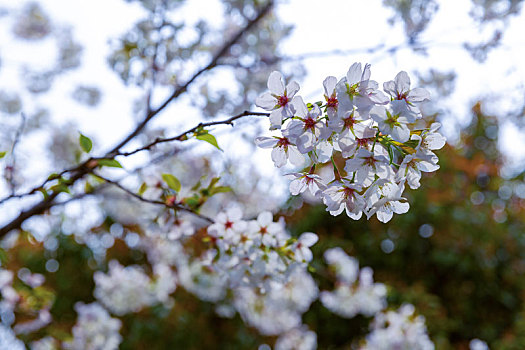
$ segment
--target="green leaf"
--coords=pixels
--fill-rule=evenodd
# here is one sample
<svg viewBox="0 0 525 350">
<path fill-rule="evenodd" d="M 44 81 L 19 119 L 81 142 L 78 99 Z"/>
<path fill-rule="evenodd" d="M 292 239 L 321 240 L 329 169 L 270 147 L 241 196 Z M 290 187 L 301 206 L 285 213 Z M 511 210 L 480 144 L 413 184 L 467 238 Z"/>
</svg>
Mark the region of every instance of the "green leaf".
<svg viewBox="0 0 525 350">
<path fill-rule="evenodd" d="M 88 182 L 87 183 L 86 181 L 85 186 L 84 192 L 87 193 L 92 193 L 94 191 L 94 187 Z"/>
<path fill-rule="evenodd" d="M 41 188 L 37 190 L 40 191 L 43 195 L 45 200 L 46 199 L 49 197 L 48 191 L 47 193 L 46 189 L 42 188 Z"/>
<path fill-rule="evenodd" d="M 55 179 L 59 178 L 59 174 L 57 173 L 53 173 L 49 175 L 47 179 L 47 181 L 55 180 Z"/>
<path fill-rule="evenodd" d="M 193 195 L 192 197 L 183 198 L 182 201 L 184 204 L 193 209 L 197 209 L 202 203 L 201 204 L 201 200 L 197 195 Z"/>
<path fill-rule="evenodd" d="M 58 185 L 51 186 L 50 190 L 51 189 L 54 193 L 60 193 L 64 192 L 70 194 L 72 194 L 71 193 L 68 186 L 64 184 L 56 184 Z"/>
<path fill-rule="evenodd" d="M 215 137 L 211 134 L 210 135 L 207 131 L 200 134 L 197 134 L 196 137 L 199 140 L 201 140 L 209 143 L 214 146 L 218 149 L 222 151 L 222 150 L 219 146 Z"/>
<path fill-rule="evenodd" d="M 98 165 L 101 167 L 105 166 L 110 167 L 122 168 L 122 166 L 117 160 L 113 159 L 99 159 L 98 161 Z"/>
<path fill-rule="evenodd" d="M 138 191 L 138 195 L 142 196 L 147 189 L 148 187 L 146 183 L 144 182 L 143 182 Z"/>
<path fill-rule="evenodd" d="M 89 138 L 84 135 L 80 133 L 79 139 L 79 143 L 84 152 L 88 153 L 91 151 L 92 147 L 92 142 Z"/>
<path fill-rule="evenodd" d="M 232 191 L 231 187 L 227 186 L 217 186 L 219 187 L 214 187 L 214 188 L 210 190 L 210 194 L 213 195 L 219 193 L 231 192 Z"/>
<path fill-rule="evenodd" d="M 208 189 L 210 189 L 215 186 L 220 179 L 220 177 L 216 177 L 212 178 L 208 187 Z"/>
<path fill-rule="evenodd" d="M 4 249 L 0 248 L 0 262 L 4 267 L 7 262 L 8 262 L 8 257 L 7 253 Z"/>
<path fill-rule="evenodd" d="M 6 154 L 6 152 L 4 151 L 2 152 L 0 152 L 0 159 L 2 159 Z"/>
<path fill-rule="evenodd" d="M 181 188 L 181 184 L 179 180 L 174 176 L 170 174 L 165 174 L 167 173 L 163 174 L 162 175 L 163 180 L 167 183 L 170 188 L 177 192 L 179 192 Z"/>
</svg>

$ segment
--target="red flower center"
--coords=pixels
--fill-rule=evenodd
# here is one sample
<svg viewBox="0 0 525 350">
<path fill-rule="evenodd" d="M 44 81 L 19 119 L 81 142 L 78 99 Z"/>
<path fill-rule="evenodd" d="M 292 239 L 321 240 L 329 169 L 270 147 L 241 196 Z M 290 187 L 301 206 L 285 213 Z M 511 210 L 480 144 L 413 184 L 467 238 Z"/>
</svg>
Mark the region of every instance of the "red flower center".
<svg viewBox="0 0 525 350">
<path fill-rule="evenodd" d="M 285 95 L 281 96 L 278 96 L 277 99 L 277 105 L 284 107 L 289 101 L 288 97 Z"/>
<path fill-rule="evenodd" d="M 355 190 L 351 188 L 345 187 L 343 190 L 343 192 L 345 196 L 345 198 L 346 198 L 350 197 L 354 195 Z"/>
<path fill-rule="evenodd" d="M 288 139 L 284 137 L 280 138 L 279 137 L 277 144 L 278 147 L 286 147 L 291 144 L 290 143 Z"/>
<path fill-rule="evenodd" d="M 367 138 L 363 138 L 363 139 L 356 138 L 357 143 L 359 147 L 365 147 L 369 144 L 367 143 L 372 139 Z"/>
<path fill-rule="evenodd" d="M 398 91 L 397 96 L 397 100 L 403 100 L 407 101 L 407 93 L 399 93 Z"/>
<path fill-rule="evenodd" d="M 331 96 L 331 97 L 326 99 L 327 102 L 326 105 L 329 108 L 337 108 L 338 106 L 338 101 L 336 97 L 335 96 Z"/>
<path fill-rule="evenodd" d="M 364 164 L 371 166 L 373 166 L 374 165 L 376 161 L 373 156 L 369 156 L 371 157 L 366 157 L 362 160 L 364 160 Z"/>
<path fill-rule="evenodd" d="M 355 119 L 353 114 L 352 114 L 347 118 L 343 119 L 344 123 L 344 127 L 347 128 L 353 128 L 353 126 L 358 122 Z"/>
<path fill-rule="evenodd" d="M 313 118 L 309 117 L 304 120 L 305 127 L 304 125 L 305 130 L 309 129 L 313 130 L 315 128 L 316 122 Z"/>
</svg>

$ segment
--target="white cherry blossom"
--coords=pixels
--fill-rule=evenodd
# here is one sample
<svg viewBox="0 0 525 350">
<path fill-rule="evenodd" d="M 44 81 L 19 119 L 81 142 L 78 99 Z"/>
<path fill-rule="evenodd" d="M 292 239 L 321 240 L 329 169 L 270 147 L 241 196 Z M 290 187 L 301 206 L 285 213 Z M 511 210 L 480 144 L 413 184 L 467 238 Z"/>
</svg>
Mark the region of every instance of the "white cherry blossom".
<svg viewBox="0 0 525 350">
<path fill-rule="evenodd" d="M 404 100 L 408 104 L 412 105 L 415 103 L 419 103 L 427 100 L 431 97 L 429 93 L 426 89 L 420 88 L 410 89 L 410 79 L 408 75 L 404 70 L 398 73 L 393 81 L 384 82 L 383 87 L 384 91 L 390 95 L 393 100 Z"/>
<path fill-rule="evenodd" d="M 306 159 L 304 157 L 294 144 L 286 137 L 258 137 L 255 141 L 256 145 L 262 148 L 272 148 L 271 156 L 274 163 L 276 167 L 281 167 L 287 164 L 288 158 L 293 165 L 302 165 Z"/>
<path fill-rule="evenodd" d="M 321 117 L 322 115 L 322 111 L 318 105 L 313 105 L 310 111 L 300 96 L 296 96 L 293 101 L 296 111 L 296 118 L 293 119 L 283 131 L 283 135 L 287 137 L 295 143 L 300 152 L 304 154 L 312 151 L 319 141 L 320 137 L 327 138 L 330 133 Z"/>
<path fill-rule="evenodd" d="M 371 150 L 375 138 L 377 133 L 377 130 L 368 126 L 364 124 L 356 124 L 353 130 L 345 129 L 340 135 L 338 139 L 338 144 L 341 151 L 343 157 L 348 158 L 354 156 L 357 151 L 361 148 Z M 381 147 L 381 145 L 377 145 L 375 146 Z"/>
<path fill-rule="evenodd" d="M 416 189 L 420 187 L 421 172 L 431 172 L 436 171 L 440 166 L 436 164 L 438 160 L 437 156 L 433 155 L 425 154 L 418 152 L 416 153 L 407 155 L 404 159 L 400 166 L 396 176 L 398 180 L 402 180 L 406 179 L 407 183 L 411 189 Z"/>
<path fill-rule="evenodd" d="M 278 168 L 288 163 L 303 168 L 307 166 L 311 168 L 310 172 L 293 172 L 286 175 L 292 178 L 289 190 L 294 196 L 308 189 L 318 199 L 322 199 L 331 215 L 339 215 L 344 209 L 350 218 L 358 220 L 365 211 L 368 217 L 376 214 L 380 221 L 386 222 L 392 218 L 393 213 L 404 213 L 410 207 L 401 194 L 406 182 L 411 189 L 418 188 L 421 171 L 434 171 L 439 169 L 437 156 L 432 151 L 442 148 L 446 140 L 438 131 L 440 123 L 433 123 L 429 129 L 415 130 L 416 124 L 420 127 L 421 114 L 417 105 L 430 97 L 424 89 L 410 89 L 410 80 L 405 72 L 400 72 L 394 80 L 382 85 L 390 97 L 378 89 L 379 84 L 371 78 L 370 64 L 355 63 L 350 66 L 345 76 L 338 81 L 336 77 L 328 76 L 323 82 L 325 104 L 320 103 L 306 104 L 301 96 L 286 95 L 281 75 L 272 73 L 270 98 L 266 108 L 275 107 L 287 112 L 287 121 L 283 124 L 280 136 L 256 138 L 256 143 L 259 147 L 272 149 L 272 159 Z M 316 165 L 327 165 L 332 168 L 335 180 L 327 185 L 319 175 L 315 174 Z M 288 107 L 280 107 L 274 103 L 280 95 Z M 342 157 L 346 174 L 338 169 Z"/>
<path fill-rule="evenodd" d="M 339 114 L 353 110 L 356 106 L 362 116 L 367 117 L 370 110 L 375 104 L 384 104 L 388 102 L 388 98 L 385 94 L 378 90 L 378 83 L 370 79 L 371 73 L 370 68 L 370 64 L 365 64 L 363 69 L 360 62 L 352 64 L 347 73 L 346 77 L 339 81 L 336 87 L 337 97 L 339 102 L 338 111 Z"/>
<path fill-rule="evenodd" d="M 301 262 L 310 262 L 313 257 L 310 247 L 314 245 L 318 241 L 318 237 L 316 234 L 309 232 L 305 232 L 298 238 L 296 243 L 291 247 L 294 252 L 294 257 L 296 261 Z"/>
<path fill-rule="evenodd" d="M 378 220 L 384 223 L 390 221 L 394 213 L 399 214 L 406 213 L 409 209 L 409 204 L 406 199 L 407 198 L 402 197 L 405 187 L 403 182 L 396 184 L 384 179 L 379 179 L 366 191 L 371 193 L 365 193 L 365 197 L 367 198 L 367 209 L 366 214 L 368 219 L 376 214 Z"/>
<path fill-rule="evenodd" d="M 423 131 L 421 136 L 415 134 L 411 136 L 411 139 L 418 140 L 418 146 L 416 146 L 416 150 L 421 153 L 428 155 L 433 155 L 435 154 L 431 151 L 440 149 L 444 146 L 446 142 L 446 138 L 436 131 L 441 127 L 441 123 L 433 123 L 430 127 L 428 131 Z"/>
<path fill-rule="evenodd" d="M 349 217 L 356 220 L 360 218 L 366 202 L 360 193 L 362 190 L 362 186 L 357 184 L 352 183 L 347 180 L 343 179 L 333 183 L 327 187 L 327 189 L 323 191 L 323 200 L 330 214 L 335 215 L 339 215 L 344 209 Z"/>
<path fill-rule="evenodd" d="M 324 92 L 324 96 L 326 103 L 326 109 L 328 118 L 330 119 L 337 115 L 338 105 L 338 101 L 336 93 L 337 78 L 333 76 L 328 76 L 323 82 Z"/>
<path fill-rule="evenodd" d="M 294 108 L 291 101 L 300 88 L 298 83 L 294 81 L 285 86 L 281 72 L 275 71 L 270 74 L 268 81 L 268 89 L 271 91 L 262 95 L 256 99 L 256 105 L 268 111 L 271 111 L 270 115 L 271 129 L 280 129 L 282 124 L 283 118 L 291 118 L 294 114 Z"/>
<path fill-rule="evenodd" d="M 316 196 L 318 192 L 323 190 L 327 187 L 322 181 L 321 176 L 311 173 L 292 173 L 285 175 L 289 178 L 292 178 L 289 187 L 291 195 L 297 195 L 303 192 L 308 189 L 312 195 Z"/>
<path fill-rule="evenodd" d="M 391 136 L 396 141 L 403 143 L 409 140 L 410 136 L 410 131 L 408 124 L 414 123 L 418 115 L 411 111 L 404 102 L 395 100 L 391 102 L 388 106 L 374 106 L 370 113 L 371 118 L 377 122 L 380 131 Z"/>
<path fill-rule="evenodd" d="M 374 180 L 376 175 L 380 178 L 387 179 L 392 177 L 393 173 L 387 157 L 382 152 L 381 148 L 377 147 L 373 152 L 361 147 L 357 152 L 354 157 L 346 161 L 345 170 L 349 173 L 355 172 L 355 177 L 357 181 L 365 186 L 369 186 Z"/>
</svg>

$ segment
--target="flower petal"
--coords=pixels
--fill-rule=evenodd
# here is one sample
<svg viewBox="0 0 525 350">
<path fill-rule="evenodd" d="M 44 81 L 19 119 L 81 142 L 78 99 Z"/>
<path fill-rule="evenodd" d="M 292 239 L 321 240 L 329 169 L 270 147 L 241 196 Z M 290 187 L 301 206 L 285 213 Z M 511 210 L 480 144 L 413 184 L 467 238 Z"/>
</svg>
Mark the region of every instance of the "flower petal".
<svg viewBox="0 0 525 350">
<path fill-rule="evenodd" d="M 265 148 L 270 148 L 275 147 L 278 141 L 278 139 L 271 137 L 258 137 L 255 139 L 255 143 L 258 147 Z"/>
<path fill-rule="evenodd" d="M 286 87 L 286 91 L 287 95 L 290 99 L 294 97 L 297 92 L 298 92 L 300 88 L 299 84 L 295 81 L 291 81 Z"/>
<path fill-rule="evenodd" d="M 361 63 L 355 62 L 355 63 L 351 65 L 348 71 L 346 76 L 347 80 L 347 83 L 351 86 L 360 82 L 361 80 L 362 72 L 362 68 Z"/>
<path fill-rule="evenodd" d="M 397 93 L 402 94 L 408 92 L 410 89 L 410 79 L 408 75 L 405 71 L 401 71 L 395 76 L 395 81 Z"/>
<path fill-rule="evenodd" d="M 298 239 L 298 240 L 303 246 L 310 247 L 314 245 L 318 240 L 318 236 L 314 233 L 310 232 L 306 232 L 302 234 L 301 235 Z"/>
<path fill-rule="evenodd" d="M 282 79 L 282 75 L 281 73 L 277 71 L 273 71 L 270 75 L 268 79 L 268 88 L 272 94 L 274 94 L 278 96 L 283 96 L 285 88 Z"/>
<path fill-rule="evenodd" d="M 422 102 L 430 99 L 430 94 L 426 89 L 422 88 L 416 88 L 412 90 L 411 90 L 407 97 L 408 101 L 417 103 L 418 102 Z"/>
<path fill-rule="evenodd" d="M 273 110 L 277 104 L 277 100 L 269 93 L 264 93 L 264 94 L 256 98 L 255 105 L 266 110 Z"/>
</svg>

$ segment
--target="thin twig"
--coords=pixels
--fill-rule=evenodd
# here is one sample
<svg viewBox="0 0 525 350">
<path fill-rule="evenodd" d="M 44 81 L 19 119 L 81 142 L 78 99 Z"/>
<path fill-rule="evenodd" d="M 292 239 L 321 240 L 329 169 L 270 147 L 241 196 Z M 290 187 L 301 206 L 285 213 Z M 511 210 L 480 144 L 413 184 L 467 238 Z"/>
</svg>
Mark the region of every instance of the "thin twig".
<svg viewBox="0 0 525 350">
<path fill-rule="evenodd" d="M 138 194 L 128 189 L 122 185 L 117 181 L 111 180 L 102 176 L 98 174 L 93 174 L 97 177 L 108 183 L 113 185 L 121 190 L 125 192 L 129 195 L 143 202 L 156 205 L 160 205 L 170 209 L 174 209 L 184 211 L 192 214 L 210 223 L 214 223 L 214 220 L 198 213 L 189 208 L 188 208 L 181 204 L 177 203 L 172 204 L 157 200 L 153 200 L 145 198 Z"/>
<path fill-rule="evenodd" d="M 191 129 L 187 130 L 176 136 L 167 138 L 157 138 L 152 142 L 144 146 L 129 152 L 119 152 L 114 156 L 129 156 L 142 151 L 148 150 L 158 144 L 163 143 L 175 141 L 182 141 L 190 134 L 202 128 L 217 125 L 233 125 L 233 121 L 241 118 L 247 116 L 263 116 L 268 117 L 269 113 L 262 112 L 258 112 L 244 111 L 244 112 L 225 120 L 216 121 L 204 123 L 200 123 Z"/>
<path fill-rule="evenodd" d="M 168 138 L 158 138 L 149 144 L 129 152 L 120 152 L 114 155 L 114 157 L 119 156 L 129 156 L 145 150 L 149 150 L 157 144 L 175 141 L 183 141 L 184 136 L 193 132 L 200 128 L 217 125 L 232 125 L 233 121 L 246 116 L 261 116 L 268 117 L 269 113 L 260 112 L 244 111 L 244 112 L 225 120 L 208 122 L 206 123 L 200 123 L 176 136 Z M 82 166 L 83 166 L 90 162 L 95 162 L 101 159 L 107 159 L 109 158 L 91 157 L 80 165 L 77 165 L 71 168 L 63 170 L 62 172 L 48 178 L 41 184 L 22 194 L 12 194 L 0 200 L 0 205 L 9 200 L 17 198 L 22 198 L 37 193 L 45 187 L 50 181 L 61 178 L 66 174 L 75 172 L 80 170 Z"/>
<path fill-rule="evenodd" d="M 16 184 L 14 180 L 15 176 L 16 166 L 16 157 L 15 150 L 18 143 L 23 132 L 24 126 L 25 128 L 26 117 L 24 113 L 21 113 L 21 121 L 15 135 L 10 154 L 10 164 L 6 166 L 6 173 L 5 177 L 7 182 L 9 185 L 11 191 L 11 195 L 14 195 L 16 190 Z"/>
</svg>

